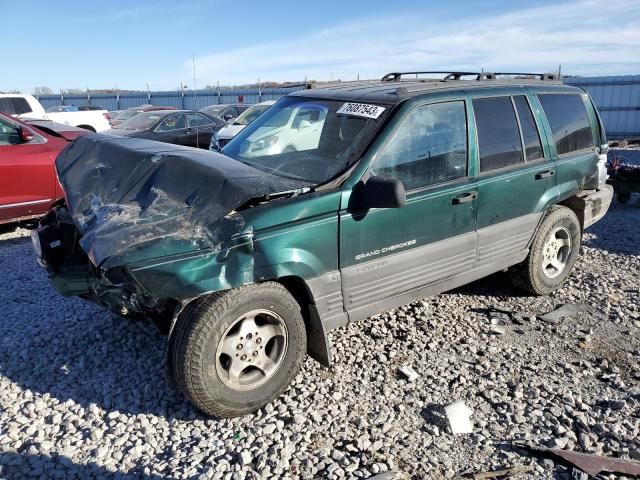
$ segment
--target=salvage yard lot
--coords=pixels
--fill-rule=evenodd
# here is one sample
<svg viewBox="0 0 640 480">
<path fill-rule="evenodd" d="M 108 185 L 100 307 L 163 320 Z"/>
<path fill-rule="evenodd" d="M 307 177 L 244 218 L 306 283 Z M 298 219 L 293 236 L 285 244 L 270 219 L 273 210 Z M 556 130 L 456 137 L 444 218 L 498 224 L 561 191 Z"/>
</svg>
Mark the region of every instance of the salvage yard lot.
<svg viewBox="0 0 640 480">
<path fill-rule="evenodd" d="M 329 370 L 308 359 L 290 390 L 255 414 L 235 419 L 208 419 L 196 411 L 178 392 L 166 386 L 164 378 L 165 339 L 150 325 L 116 318 L 78 299 L 65 299 L 56 294 L 35 261 L 26 229 L 0 233 L 0 303 L 4 309 L 0 325 L 0 479 L 43 474 L 59 478 L 111 477 L 126 478 L 364 478 L 385 470 L 399 470 L 418 478 L 450 478 L 466 470 L 474 472 L 519 465 L 535 465 L 529 478 L 569 478 L 567 470 L 549 460 L 538 460 L 511 449 L 511 440 L 528 439 L 538 444 L 614 456 L 640 456 L 640 199 L 636 196 L 626 205 L 614 204 L 604 219 L 587 231 L 582 254 L 566 286 L 548 297 L 529 297 L 511 288 L 498 274 L 453 292 L 402 307 L 332 332 L 336 364 Z M 474 434 L 451 435 L 442 407 L 461 398 L 473 411 Z M 590 304 L 592 311 L 550 324 L 534 317 L 567 302 Z M 493 307 L 509 313 L 504 335 L 491 333 L 490 311 Z M 420 377 L 409 383 L 397 369 L 410 364 Z"/>
</svg>

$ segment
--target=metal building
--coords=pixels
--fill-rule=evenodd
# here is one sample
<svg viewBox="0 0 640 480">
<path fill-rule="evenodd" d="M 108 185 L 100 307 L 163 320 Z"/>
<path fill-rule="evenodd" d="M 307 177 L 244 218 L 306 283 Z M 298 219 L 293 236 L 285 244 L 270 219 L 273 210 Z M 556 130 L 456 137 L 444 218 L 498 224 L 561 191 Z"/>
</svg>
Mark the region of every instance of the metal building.
<svg viewBox="0 0 640 480">
<path fill-rule="evenodd" d="M 570 78 L 564 79 L 564 83 L 583 88 L 591 95 L 602 117 L 608 139 L 640 138 L 640 75 L 627 75 L 621 76 Z"/>
</svg>

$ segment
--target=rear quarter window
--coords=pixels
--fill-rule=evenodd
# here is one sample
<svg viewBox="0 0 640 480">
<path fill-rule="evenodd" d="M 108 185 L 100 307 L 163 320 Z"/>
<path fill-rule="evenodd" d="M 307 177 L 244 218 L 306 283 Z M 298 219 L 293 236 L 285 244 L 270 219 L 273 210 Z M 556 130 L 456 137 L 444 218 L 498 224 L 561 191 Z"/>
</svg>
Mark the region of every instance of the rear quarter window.
<svg viewBox="0 0 640 480">
<path fill-rule="evenodd" d="M 525 148 L 526 158 L 527 161 L 532 161 L 540 159 L 544 156 L 539 134 L 534 118 L 527 100 L 525 96 L 521 95 L 513 97 L 513 98 L 519 120 Z"/>
<path fill-rule="evenodd" d="M 552 131 L 554 141 L 558 155 L 562 155 L 594 146 L 591 124 L 583 101 L 580 94 L 537 94 Z"/>
</svg>

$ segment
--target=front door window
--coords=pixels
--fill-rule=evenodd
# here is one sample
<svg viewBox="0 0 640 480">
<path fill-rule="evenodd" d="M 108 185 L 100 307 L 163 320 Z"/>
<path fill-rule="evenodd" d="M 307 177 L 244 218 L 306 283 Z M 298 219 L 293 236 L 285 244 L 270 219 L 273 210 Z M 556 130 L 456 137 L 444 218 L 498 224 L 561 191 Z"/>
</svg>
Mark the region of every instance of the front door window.
<svg viewBox="0 0 640 480">
<path fill-rule="evenodd" d="M 373 171 L 375 175 L 394 178 L 402 181 L 407 191 L 454 180 L 467 175 L 467 141 L 465 107 L 463 101 L 454 101 L 418 107 L 411 112 L 376 161 Z"/>
</svg>

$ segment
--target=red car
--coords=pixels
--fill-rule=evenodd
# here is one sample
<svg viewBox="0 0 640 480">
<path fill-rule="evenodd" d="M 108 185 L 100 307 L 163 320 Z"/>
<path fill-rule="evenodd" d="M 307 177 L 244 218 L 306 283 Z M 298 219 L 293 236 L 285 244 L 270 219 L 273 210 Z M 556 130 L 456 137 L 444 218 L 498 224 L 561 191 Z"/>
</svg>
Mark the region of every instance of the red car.
<svg viewBox="0 0 640 480">
<path fill-rule="evenodd" d="M 79 136 L 91 133 L 86 130 L 45 120 L 20 120 L 0 113 L 0 224 L 21 221 L 39 217 L 48 211 L 52 204 L 63 196 L 62 189 L 57 180 L 54 168 L 54 161 L 59 152 L 70 142 Z"/>
</svg>

